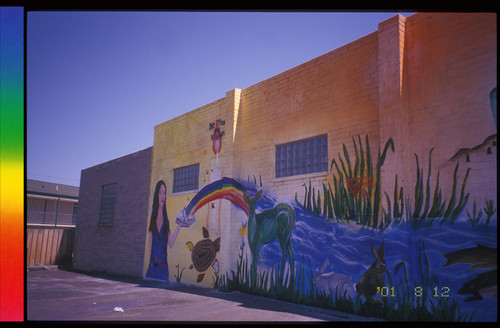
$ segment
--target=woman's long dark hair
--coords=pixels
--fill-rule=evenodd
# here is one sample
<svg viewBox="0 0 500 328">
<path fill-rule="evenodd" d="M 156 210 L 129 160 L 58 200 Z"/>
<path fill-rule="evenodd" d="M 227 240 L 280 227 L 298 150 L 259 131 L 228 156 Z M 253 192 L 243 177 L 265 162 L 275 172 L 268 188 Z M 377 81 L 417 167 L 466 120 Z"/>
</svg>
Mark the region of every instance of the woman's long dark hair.
<svg viewBox="0 0 500 328">
<path fill-rule="evenodd" d="M 156 218 L 158 214 L 159 206 L 159 193 L 161 186 L 164 186 L 166 192 L 166 186 L 165 181 L 161 180 L 157 182 L 154 194 L 152 212 L 150 220 L 149 231 L 154 234 L 158 229 L 156 225 Z M 169 222 L 166 207 L 166 198 L 162 208 L 163 216 L 163 220 L 162 231 L 159 232 L 163 234 L 165 239 L 167 238 L 169 231 L 170 233 Z"/>
</svg>

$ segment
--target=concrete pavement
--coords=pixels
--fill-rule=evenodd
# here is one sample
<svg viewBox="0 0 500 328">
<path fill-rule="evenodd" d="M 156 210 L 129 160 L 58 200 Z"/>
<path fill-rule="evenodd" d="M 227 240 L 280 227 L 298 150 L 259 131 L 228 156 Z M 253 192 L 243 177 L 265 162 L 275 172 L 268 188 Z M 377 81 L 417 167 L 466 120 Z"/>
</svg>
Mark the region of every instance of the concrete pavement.
<svg viewBox="0 0 500 328">
<path fill-rule="evenodd" d="M 293 322 L 322 321 L 380 321 L 379 319 L 362 317 L 331 310 L 291 303 L 237 292 L 223 293 L 213 289 L 169 282 L 161 282 L 138 279 L 91 274 L 59 269 L 56 267 L 43 270 L 31 270 L 27 271 L 26 300 L 27 321 L 166 321 L 189 322 L 193 321 L 214 322 L 232 321 L 249 322 Z"/>
</svg>

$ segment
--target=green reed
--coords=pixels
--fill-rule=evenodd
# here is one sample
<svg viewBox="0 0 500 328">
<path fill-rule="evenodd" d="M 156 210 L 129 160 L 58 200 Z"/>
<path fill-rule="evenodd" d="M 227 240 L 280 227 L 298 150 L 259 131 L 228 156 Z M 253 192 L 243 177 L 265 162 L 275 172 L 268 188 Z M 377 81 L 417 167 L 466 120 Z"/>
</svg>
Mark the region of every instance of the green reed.
<svg viewBox="0 0 500 328">
<path fill-rule="evenodd" d="M 379 149 L 375 164 L 373 163 L 368 136 L 367 135 L 364 147 L 360 136 L 358 134 L 358 143 L 352 137 L 355 154 L 352 163 L 347 147 L 343 143 L 343 157 L 339 152 L 338 159 L 332 159 L 330 167 L 332 174 L 333 187 L 328 181 L 328 187 L 323 181 L 322 185 L 323 193 L 323 202 L 320 191 L 311 186 L 311 180 L 308 187 L 304 184 L 305 191 L 302 206 L 313 213 L 330 219 L 354 221 L 359 224 L 375 228 L 381 227 L 386 224 L 381 201 L 381 168 L 385 161 L 386 155 L 389 149 L 394 153 L 394 143 L 391 137 L 386 143 L 383 150 Z M 368 181 L 369 178 L 372 183 L 366 194 L 355 193 L 346 186 L 347 181 Z M 402 210 L 402 202 L 395 202 L 394 208 L 397 218 Z"/>
<path fill-rule="evenodd" d="M 369 317 L 375 317 L 390 321 L 426 321 L 430 322 L 439 321 L 471 321 L 474 314 L 461 313 L 459 303 L 453 298 L 434 298 L 427 293 L 417 296 L 411 287 L 405 262 L 398 263 L 394 270 L 395 275 L 402 269 L 404 278 L 395 284 L 389 270 L 387 274 L 389 287 L 394 287 L 394 297 L 387 295 L 383 301 L 378 301 L 370 299 L 364 300 L 359 294 L 352 298 L 334 292 L 328 295 L 321 291 L 315 290 L 312 283 L 313 273 L 311 266 L 305 265 L 304 258 L 296 269 L 296 280 L 290 283 L 288 273 L 283 281 L 289 282 L 284 284 L 280 280 L 280 270 L 279 265 L 266 271 L 258 271 L 256 287 L 252 288 L 250 280 L 250 263 L 244 255 L 244 239 L 240 246 L 240 252 L 235 270 L 225 274 L 216 276 L 213 287 L 222 292 L 237 291 L 305 305 L 314 306 Z M 418 261 L 420 281 L 411 284 L 425 286 L 425 290 L 430 290 L 432 283 L 436 283 L 430 272 L 431 265 L 422 241 L 419 246 L 419 254 Z"/>
<path fill-rule="evenodd" d="M 496 211 L 496 208 L 494 208 L 493 201 L 494 200 L 489 200 L 485 199 L 485 202 L 486 206 L 484 209 L 484 211 L 487 217 L 485 224 L 486 225 L 488 225 L 492 216 L 493 216 Z"/>
<path fill-rule="evenodd" d="M 400 223 L 404 219 L 416 228 L 422 225 L 425 221 L 428 225 L 435 222 L 444 223 L 453 223 L 466 206 L 469 198 L 469 193 L 465 193 L 466 183 L 471 169 L 468 168 L 461 184 L 460 194 L 457 195 L 457 179 L 459 163 L 456 164 L 453 175 L 453 183 L 449 201 L 443 198 L 440 183 L 440 174 L 438 170 L 436 179 L 432 188 L 432 157 L 433 147 L 429 152 L 427 177 L 424 173 L 424 169 L 420 167 L 418 155 L 414 153 L 416 162 L 416 178 L 413 197 L 405 197 L 403 187 L 398 185 L 398 174 L 395 175 L 394 187 L 392 199 L 387 192 L 381 190 L 381 170 L 389 149 L 394 153 L 394 142 L 390 137 L 381 152 L 380 148 L 374 164 L 367 135 L 364 147 L 360 135 L 357 143 L 353 136 L 354 158 L 353 164 L 347 148 L 343 143 L 343 156 L 338 152 L 338 159 L 333 158 L 330 167 L 332 182 L 322 183 L 323 198 L 320 190 L 316 190 L 309 180 L 309 185 L 303 184 L 305 190 L 303 202 L 299 202 L 295 193 L 295 200 L 307 210 L 316 215 L 341 222 L 350 221 L 372 228 L 383 229 L 393 223 Z M 366 197 L 361 197 L 349 189 L 347 181 L 357 180 L 362 181 L 370 178 L 373 183 Z M 487 202 L 488 213 L 494 214 L 493 204 Z M 385 195 L 386 206 L 382 206 L 382 200 Z"/>
</svg>

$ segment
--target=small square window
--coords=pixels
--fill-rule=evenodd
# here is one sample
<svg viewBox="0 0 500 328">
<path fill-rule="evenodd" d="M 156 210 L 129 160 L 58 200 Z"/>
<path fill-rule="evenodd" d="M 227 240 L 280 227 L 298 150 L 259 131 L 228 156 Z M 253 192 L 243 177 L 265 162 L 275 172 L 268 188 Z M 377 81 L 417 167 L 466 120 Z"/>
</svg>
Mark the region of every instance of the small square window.
<svg viewBox="0 0 500 328">
<path fill-rule="evenodd" d="M 327 171 L 328 165 L 328 143 L 327 134 L 319 136 L 296 141 L 276 146 L 276 162 L 275 169 L 276 177 L 281 177 L 290 176 L 308 173 Z"/>
<path fill-rule="evenodd" d="M 174 169 L 173 188 L 173 193 L 192 190 L 198 190 L 199 172 L 199 163 L 191 165 L 182 167 Z"/>
</svg>

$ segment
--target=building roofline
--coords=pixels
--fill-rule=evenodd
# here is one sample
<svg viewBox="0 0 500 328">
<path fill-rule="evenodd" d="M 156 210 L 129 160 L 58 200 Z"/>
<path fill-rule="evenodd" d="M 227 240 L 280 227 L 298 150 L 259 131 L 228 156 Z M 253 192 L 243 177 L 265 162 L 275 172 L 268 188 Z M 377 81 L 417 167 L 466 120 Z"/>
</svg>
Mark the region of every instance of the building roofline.
<svg viewBox="0 0 500 328">
<path fill-rule="evenodd" d="M 42 181 L 37 180 L 27 179 L 26 182 L 26 194 L 34 194 L 46 196 L 61 197 L 67 198 L 78 199 L 79 195 L 79 187 L 61 184 Z"/>
</svg>

